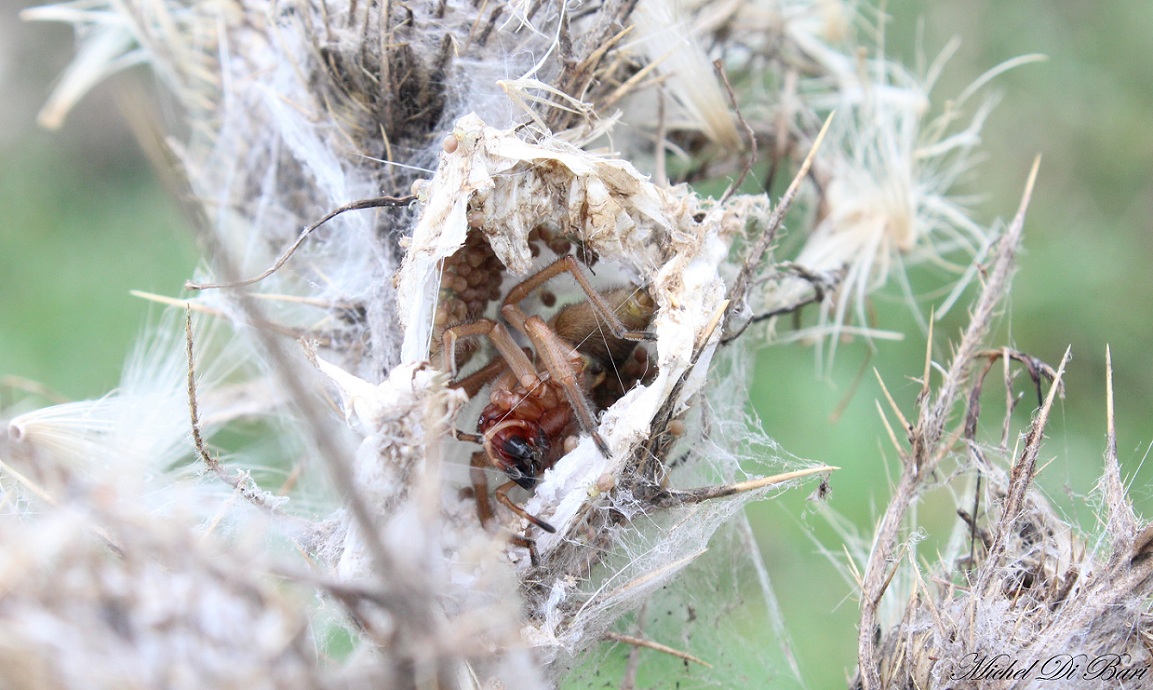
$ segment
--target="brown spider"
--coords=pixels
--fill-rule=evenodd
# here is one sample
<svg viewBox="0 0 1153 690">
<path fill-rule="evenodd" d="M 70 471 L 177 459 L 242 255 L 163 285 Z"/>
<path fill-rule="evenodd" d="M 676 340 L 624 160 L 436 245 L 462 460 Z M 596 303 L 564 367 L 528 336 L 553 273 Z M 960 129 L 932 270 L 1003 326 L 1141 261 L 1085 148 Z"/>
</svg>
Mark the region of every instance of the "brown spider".
<svg viewBox="0 0 1153 690">
<path fill-rule="evenodd" d="M 444 329 L 441 353 L 443 369 L 456 374 L 458 342 L 463 338 L 488 337 L 501 356 L 491 364 L 454 384 L 472 395 L 492 379 L 490 401 L 479 416 L 476 435 L 457 431 L 458 438 L 479 443 L 484 449 L 471 457 L 471 478 L 479 519 L 486 527 L 493 519 L 485 470 L 489 465 L 503 471 L 510 479 L 492 492 L 500 503 L 545 531 L 556 532 L 554 527 L 521 509 L 507 494 L 515 485 L 532 491 L 543 472 L 575 446 L 578 432 L 590 434 L 601 453 L 610 455 L 607 444 L 597 431 L 596 410 L 608 405 L 643 375 L 648 353 L 636 343 L 654 338 L 647 330 L 657 307 L 651 296 L 642 288 L 623 288 L 597 292 L 574 257 L 565 255 L 512 288 L 502 302 L 501 314 L 510 326 L 528 339 L 536 352 L 536 364 L 517 344 L 504 324 L 486 318 Z M 562 308 L 547 324 L 540 316 L 527 316 L 518 304 L 549 280 L 565 272 L 571 274 L 588 299 Z M 532 547 L 528 540 L 517 537 L 516 544 Z"/>
</svg>

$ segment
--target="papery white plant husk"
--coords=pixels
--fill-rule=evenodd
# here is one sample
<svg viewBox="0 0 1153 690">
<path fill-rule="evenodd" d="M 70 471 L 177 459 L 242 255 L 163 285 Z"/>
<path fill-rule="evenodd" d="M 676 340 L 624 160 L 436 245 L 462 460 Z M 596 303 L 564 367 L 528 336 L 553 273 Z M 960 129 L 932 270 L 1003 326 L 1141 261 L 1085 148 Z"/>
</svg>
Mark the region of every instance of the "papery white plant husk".
<svg viewBox="0 0 1153 690">
<path fill-rule="evenodd" d="M 589 509 L 591 489 L 606 477 L 626 477 L 637 446 L 659 431 L 653 425 L 664 408 L 685 409 L 707 382 L 706 372 L 720 335 L 716 324 L 725 307 L 725 287 L 719 271 L 728 253 L 728 243 L 749 219 L 767 213 L 767 202 L 761 197 L 738 197 L 721 206 L 699 199 L 686 188 L 658 188 L 624 161 L 606 159 L 560 144 L 541 145 L 524 142 L 513 132 L 494 129 L 472 116 L 461 119 L 452 132 L 457 143 L 443 154 L 439 172 L 419 190 L 427 205 L 414 233 L 396 286 L 405 306 L 405 351 L 419 361 L 427 357 L 441 262 L 464 244 L 469 209 L 483 209 L 486 221 L 481 230 L 511 273 L 528 272 L 533 265 L 527 236 L 539 222 L 579 228 L 586 247 L 598 252 L 601 266 L 610 261 L 638 283 L 647 285 L 659 308 L 654 323 L 657 377 L 631 391 L 603 415 L 599 429 L 612 454 L 604 457 L 588 437 L 545 475 L 525 509 L 551 522 L 559 533 L 536 535 L 536 547 L 545 565 L 534 571 L 533 579 L 557 581 L 529 612 L 536 622 L 524 633 L 545 659 L 567 659 L 587 648 L 587 640 L 643 601 L 704 551 L 710 535 L 755 494 L 649 517 L 644 502 L 605 496 L 598 502 L 633 512 L 635 536 L 619 528 L 621 539 L 649 541 L 622 548 L 619 561 L 603 579 L 620 589 L 601 596 L 569 581 L 569 561 L 588 560 L 589 554 L 565 554 L 560 547 L 573 544 L 578 516 Z M 701 483 L 731 479 L 738 464 L 680 476 Z M 356 398 L 367 384 L 324 366 L 349 398 Z M 413 374 L 405 373 L 394 378 L 406 391 L 412 387 Z M 382 384 L 377 396 L 397 395 Z"/>
</svg>

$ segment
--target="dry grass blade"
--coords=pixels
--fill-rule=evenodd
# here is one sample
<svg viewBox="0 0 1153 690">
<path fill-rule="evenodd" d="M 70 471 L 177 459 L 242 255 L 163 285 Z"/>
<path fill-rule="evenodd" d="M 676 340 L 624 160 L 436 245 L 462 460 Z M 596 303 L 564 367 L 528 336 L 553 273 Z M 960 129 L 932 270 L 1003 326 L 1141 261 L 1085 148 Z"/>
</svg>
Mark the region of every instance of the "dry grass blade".
<svg viewBox="0 0 1153 690">
<path fill-rule="evenodd" d="M 697 503 L 726 497 L 767 488 L 798 479 L 818 474 L 830 473 L 841 468 L 823 465 L 777 475 L 728 484 L 687 490 L 670 490 L 663 496 L 653 501 L 657 506 L 664 506 Z"/>
</svg>

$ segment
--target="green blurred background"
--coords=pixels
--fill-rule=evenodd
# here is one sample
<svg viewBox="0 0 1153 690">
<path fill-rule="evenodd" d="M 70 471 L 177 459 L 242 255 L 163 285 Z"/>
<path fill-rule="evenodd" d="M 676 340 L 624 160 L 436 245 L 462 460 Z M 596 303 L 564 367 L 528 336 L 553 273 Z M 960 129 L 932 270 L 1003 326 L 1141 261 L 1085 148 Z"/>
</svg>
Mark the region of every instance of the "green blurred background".
<svg viewBox="0 0 1153 690">
<path fill-rule="evenodd" d="M 1001 96 L 983 131 L 984 160 L 960 191 L 982 195 L 972 214 L 980 223 L 1014 215 L 1034 156 L 1042 155 L 1040 173 L 1025 227 L 1024 248 L 1010 301 L 993 346 L 1011 345 L 1056 365 L 1068 345 L 1072 347 L 1065 400 L 1059 402 L 1048 428 L 1040 482 L 1051 499 L 1086 529 L 1098 526 L 1086 500 L 1100 474 L 1105 433 L 1105 348 L 1111 346 L 1114 369 L 1119 458 L 1138 512 L 1153 513 L 1153 467 L 1142 466 L 1153 437 L 1153 369 L 1147 350 L 1153 338 L 1153 91 L 1148 87 L 1153 68 L 1153 7 L 1145 3 L 986 2 L 888 2 L 887 52 L 911 66 L 919 53 L 932 58 L 955 36 L 962 42 L 934 91 L 937 101 L 954 96 L 990 67 L 1021 54 L 1043 53 L 1049 60 L 1016 68 L 995 79 L 986 92 Z M 865 361 L 864 346 L 841 348 L 835 371 L 823 382 L 814 377 L 814 355 L 800 348 L 771 348 L 760 353 L 754 399 L 766 429 L 791 453 L 845 468 L 833 476 L 831 506 L 868 535 L 887 498 L 895 470 L 895 455 L 874 407 L 881 393 L 870 371 L 836 423 L 827 422 Z M 835 553 L 840 542 L 798 494 L 751 509 L 787 622 L 796 639 L 799 663 L 814 687 L 841 687 L 855 660 L 857 603 L 843 577 L 803 534 L 808 527 Z M 903 343 L 879 343 L 871 360 L 908 416 L 923 366 L 925 341 L 913 329 Z M 957 520 L 949 503 L 930 500 L 920 507 L 920 518 L 931 535 L 946 535 Z M 955 340 L 966 314 L 958 308 L 937 328 L 937 361 L 946 361 L 948 337 Z M 983 425 L 999 434 L 1001 385 L 989 384 Z M 880 310 L 882 325 L 901 327 L 901 309 Z M 921 557 L 934 556 L 934 539 L 922 544 Z M 1026 408 L 1015 416 L 1018 431 L 1030 419 Z M 1022 383 L 1027 409 L 1033 396 Z"/>
<path fill-rule="evenodd" d="M 1104 441 L 1105 346 L 1113 349 L 1120 461 L 1139 511 L 1151 513 L 1153 468 L 1141 467 L 1153 435 L 1153 368 L 1145 351 L 1153 336 L 1152 302 L 1153 108 L 1153 8 L 1146 3 L 986 2 L 890 2 L 886 50 L 911 65 L 919 53 L 932 59 L 952 36 L 963 40 L 933 95 L 940 100 L 956 94 L 991 66 L 1024 53 L 1045 53 L 1049 61 L 1018 68 L 995 79 L 988 92 L 1002 96 L 984 131 L 984 159 L 961 191 L 982 195 L 973 212 L 981 223 L 1013 215 L 1033 156 L 1044 156 L 1012 298 L 994 345 L 1009 344 L 1055 364 L 1070 344 L 1074 357 L 1066 377 L 1067 393 L 1049 426 L 1042 486 L 1080 525 L 1095 526 L 1085 500 L 1099 474 Z M 122 362 L 153 307 L 127 294 L 132 288 L 176 295 L 198 259 L 188 222 L 148 165 L 118 109 L 116 91 L 141 74 L 118 77 L 82 102 L 60 131 L 49 134 L 34 125 L 35 112 L 70 57 L 71 34 L 60 26 L 21 24 L 15 17 L 23 3 L 0 0 L 0 315 L 0 374 L 36 380 L 72 399 L 99 395 L 116 386 Z M 851 397 L 848 392 L 862 365 L 879 370 L 908 412 L 923 363 L 924 341 L 899 308 L 879 309 L 882 327 L 902 328 L 913 334 L 901 343 L 881 342 L 870 359 L 863 344 L 842 346 L 835 369 L 819 379 L 813 351 L 795 346 L 770 348 L 760 355 L 754 388 L 756 410 L 768 431 L 791 454 L 845 468 L 833 477 L 831 506 L 867 534 L 887 497 L 895 459 L 873 405 L 880 392 L 870 373 Z M 840 543 L 804 500 L 804 491 L 750 509 L 804 673 L 812 687 L 841 687 L 855 660 L 856 604 L 844 575 L 819 554 L 807 530 L 836 553 Z M 951 509 L 928 503 L 920 514 L 929 532 L 943 533 L 952 527 Z M 964 320 L 958 308 L 937 332 L 939 361 Z M 12 402 L 13 392 L 0 389 L 0 408 Z M 838 422 L 829 422 L 834 409 L 848 399 Z M 989 426 L 998 426 L 997 412 L 989 411 Z"/>
<path fill-rule="evenodd" d="M 121 366 L 154 307 L 128 294 L 130 288 L 177 295 L 199 257 L 190 227 L 148 163 L 117 105 L 128 88 L 149 82 L 143 72 L 119 76 L 84 99 L 59 131 L 49 132 L 37 126 L 34 117 L 72 56 L 72 31 L 56 24 L 20 22 L 18 12 L 34 3 L 0 0 L 0 343 L 0 374 L 35 380 L 71 399 L 100 396 L 117 385 Z M 11 391 L 0 390 L 0 407 L 11 402 Z"/>
</svg>

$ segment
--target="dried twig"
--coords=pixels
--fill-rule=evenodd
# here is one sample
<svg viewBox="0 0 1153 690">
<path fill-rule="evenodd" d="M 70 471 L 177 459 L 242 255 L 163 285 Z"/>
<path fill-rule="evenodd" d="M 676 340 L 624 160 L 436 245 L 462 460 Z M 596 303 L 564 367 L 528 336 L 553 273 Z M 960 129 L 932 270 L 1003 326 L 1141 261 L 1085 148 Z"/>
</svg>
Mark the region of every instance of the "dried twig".
<svg viewBox="0 0 1153 690">
<path fill-rule="evenodd" d="M 797 173 L 770 216 L 766 227 L 751 249 L 747 251 L 743 265 L 727 295 L 730 303 L 725 323 L 730 321 L 736 310 L 744 308 L 745 301 L 749 282 L 774 241 L 787 213 L 799 191 L 801 183 L 807 175 L 810 168 L 832 122 L 835 113 L 830 113 L 814 140 L 807 155 Z"/>
<path fill-rule="evenodd" d="M 991 577 L 1005 549 L 1009 531 L 1013 529 L 1024 508 L 1027 491 L 1033 479 L 1045 429 L 1054 400 L 1060 387 L 1059 383 L 1072 353 L 1068 347 L 1054 376 L 1054 382 L 1045 401 L 1031 427 L 1025 442 L 1025 446 L 1019 459 L 1013 466 L 1010 478 L 1009 492 L 1001 507 L 999 519 L 991 536 L 991 542 L 986 560 L 993 566 L 981 569 L 981 576 L 974 588 L 978 593 L 989 585 Z"/>
<path fill-rule="evenodd" d="M 263 280 L 281 268 L 299 248 L 312 232 L 340 214 L 350 211 L 386 207 L 391 208 L 409 205 L 416 200 L 416 195 L 399 196 L 385 196 L 355 201 L 340 207 L 328 213 L 319 220 L 304 228 L 298 237 L 270 267 L 255 276 L 237 281 L 209 282 L 204 283 L 189 281 L 185 282 L 185 288 L 191 290 L 201 290 L 243 287 Z"/>
<path fill-rule="evenodd" d="M 666 490 L 652 502 L 656 505 L 662 507 L 703 502 L 766 488 L 817 474 L 830 473 L 839 469 L 838 467 L 822 465 L 777 475 L 728 484 L 687 490 Z"/>
<path fill-rule="evenodd" d="M 236 474 L 229 474 L 220 463 L 218 458 L 212 455 L 207 449 L 202 434 L 196 390 L 197 385 L 195 373 L 192 320 L 192 305 L 186 304 L 185 332 L 187 364 L 187 390 L 192 439 L 198 457 L 202 460 L 209 471 L 255 506 L 272 514 L 282 517 L 288 517 L 277 507 L 269 502 L 266 494 L 255 483 L 247 472 L 237 470 Z"/>
<path fill-rule="evenodd" d="M 606 639 L 631 645 L 639 648 L 641 647 L 651 649 L 683 660 L 701 665 L 707 668 L 712 668 L 711 664 L 692 655 L 677 649 L 646 639 L 609 631 L 603 634 Z"/>
<path fill-rule="evenodd" d="M 737 98 L 724 67 L 723 61 L 719 59 L 713 62 L 714 68 L 721 80 L 730 99 L 731 104 L 738 120 L 745 132 L 749 142 L 749 151 L 740 174 L 729 186 L 719 200 L 722 204 L 738 191 L 757 160 L 757 142 L 755 132 L 742 115 Z"/>
</svg>

